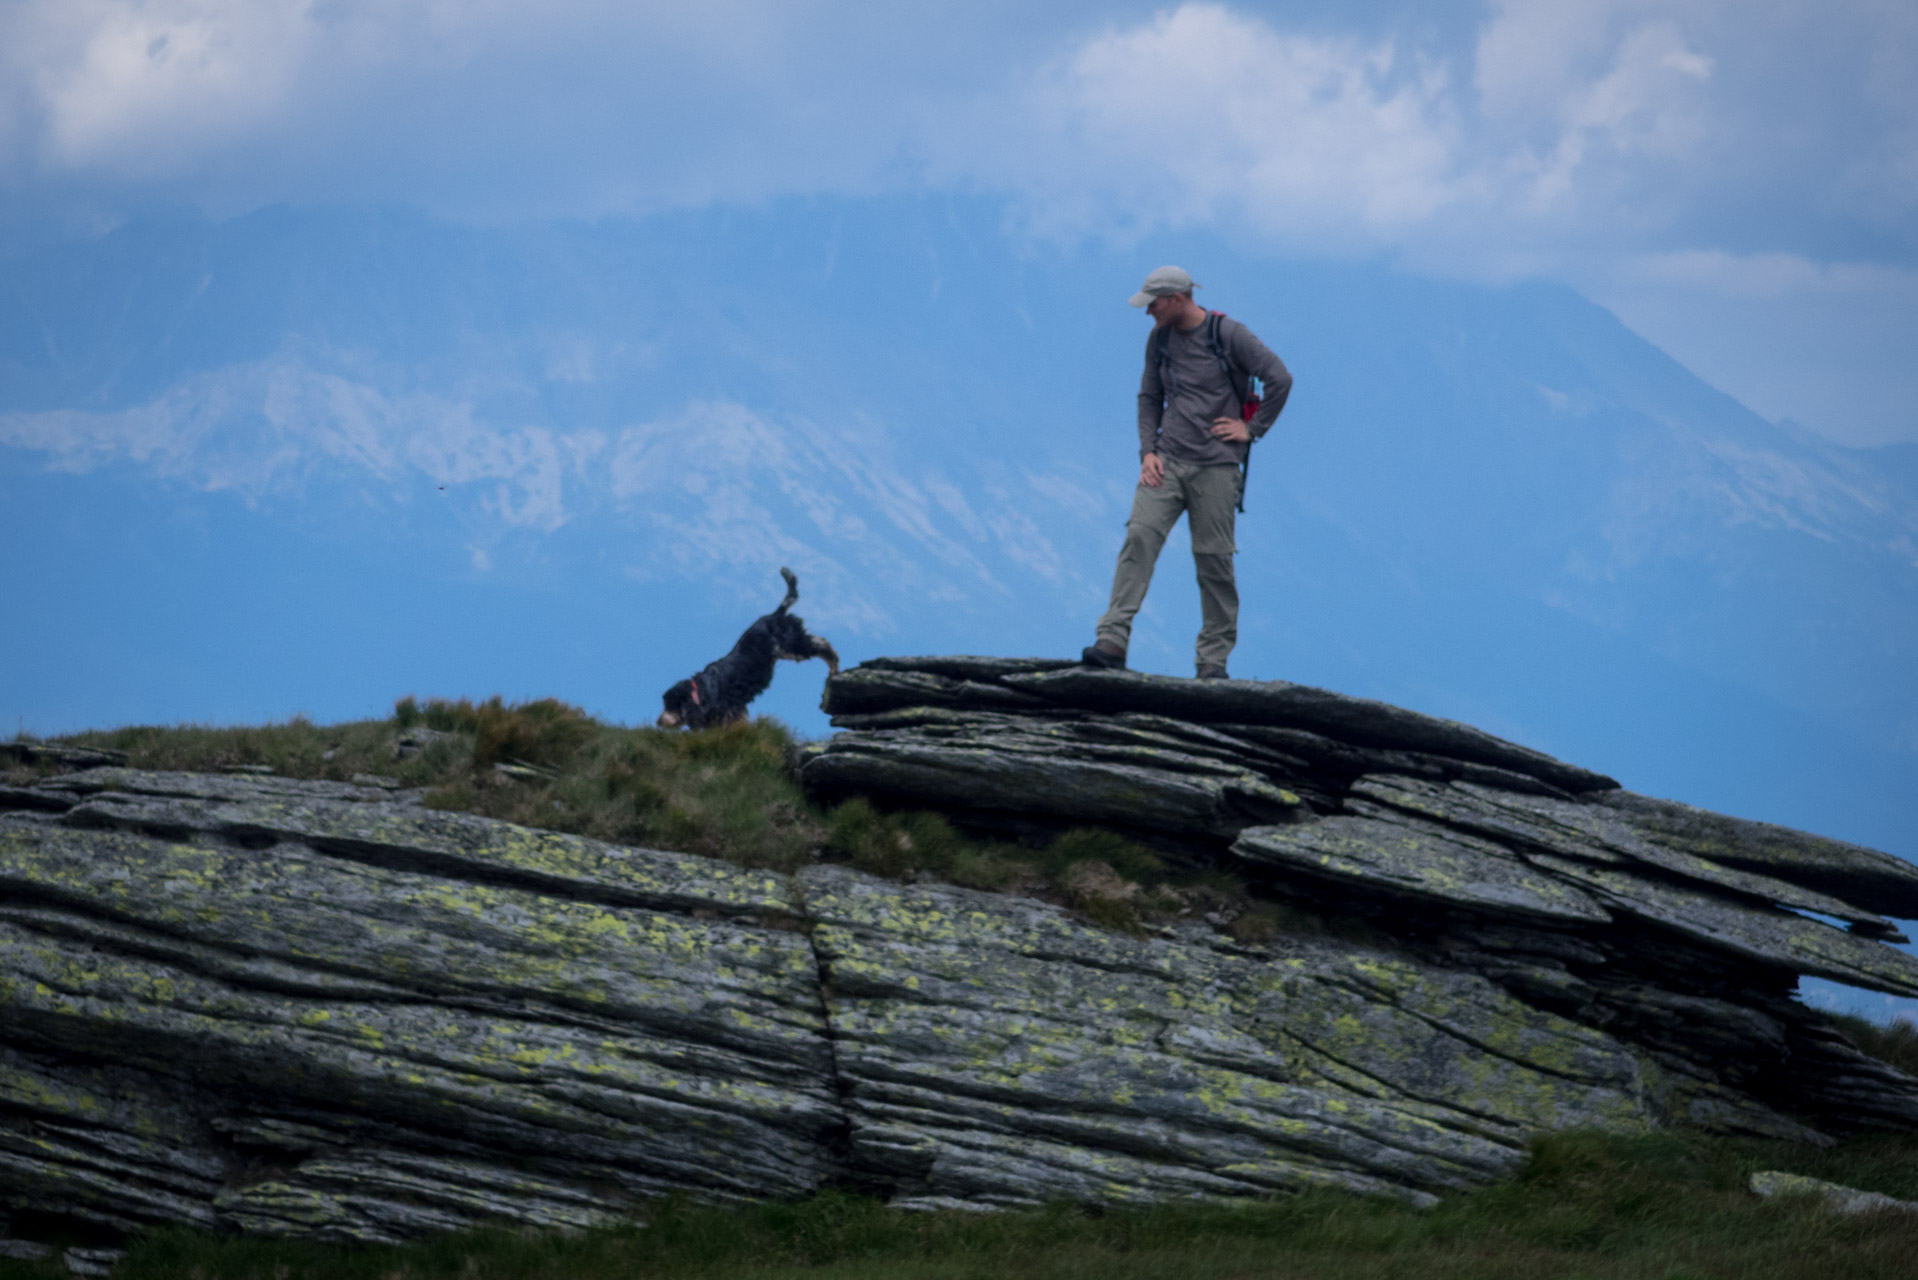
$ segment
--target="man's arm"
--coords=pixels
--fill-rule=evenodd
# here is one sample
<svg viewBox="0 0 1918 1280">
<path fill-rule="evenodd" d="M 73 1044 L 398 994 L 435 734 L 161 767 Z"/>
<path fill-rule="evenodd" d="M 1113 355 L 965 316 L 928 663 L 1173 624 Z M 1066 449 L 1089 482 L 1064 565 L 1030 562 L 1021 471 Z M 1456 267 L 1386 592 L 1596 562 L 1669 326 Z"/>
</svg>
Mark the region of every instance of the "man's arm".
<svg viewBox="0 0 1918 1280">
<path fill-rule="evenodd" d="M 1259 379 L 1263 386 L 1263 396 L 1260 408 L 1248 425 L 1252 439 L 1257 440 L 1269 430 L 1283 409 L 1293 384 L 1292 376 L 1282 360 L 1268 348 L 1244 324 L 1234 324 L 1226 336 L 1228 355 L 1238 368 Z"/>
<path fill-rule="evenodd" d="M 1157 347 L 1163 330 L 1155 327 L 1147 337 L 1144 368 L 1138 400 L 1138 426 L 1141 456 L 1156 453 L 1164 406 L 1164 390 L 1161 381 Z"/>
</svg>

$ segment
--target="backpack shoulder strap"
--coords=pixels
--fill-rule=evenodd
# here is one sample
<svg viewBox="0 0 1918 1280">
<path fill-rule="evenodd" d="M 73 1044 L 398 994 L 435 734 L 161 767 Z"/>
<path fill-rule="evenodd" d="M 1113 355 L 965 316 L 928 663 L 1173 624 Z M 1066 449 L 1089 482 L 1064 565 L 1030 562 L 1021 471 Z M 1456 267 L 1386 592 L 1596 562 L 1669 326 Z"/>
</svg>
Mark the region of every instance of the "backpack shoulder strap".
<svg viewBox="0 0 1918 1280">
<path fill-rule="evenodd" d="M 1148 338 L 1148 359 L 1160 378 L 1162 394 L 1169 400 L 1173 390 L 1168 382 L 1168 370 L 1167 365 L 1169 357 L 1164 327 L 1155 326 Z"/>
<path fill-rule="evenodd" d="M 1224 312 L 1210 311 L 1207 317 L 1204 331 L 1208 346 L 1215 356 L 1229 384 L 1238 390 L 1242 379 L 1225 346 L 1221 333 L 1223 320 L 1227 318 Z"/>
</svg>

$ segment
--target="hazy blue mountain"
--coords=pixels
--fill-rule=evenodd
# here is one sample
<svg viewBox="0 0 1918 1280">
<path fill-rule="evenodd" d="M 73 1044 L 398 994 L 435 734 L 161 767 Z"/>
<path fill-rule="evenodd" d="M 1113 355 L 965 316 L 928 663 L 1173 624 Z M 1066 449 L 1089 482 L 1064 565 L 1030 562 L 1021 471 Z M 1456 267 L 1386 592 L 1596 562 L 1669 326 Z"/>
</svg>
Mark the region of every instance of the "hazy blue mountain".
<svg viewBox="0 0 1918 1280">
<path fill-rule="evenodd" d="M 402 210 L 269 210 L 222 224 L 153 220 L 0 265 L 0 482 L 12 545 L 1 583 L 31 623 L 6 630 L 6 705 L 30 730 L 127 720 L 371 714 L 398 693 L 559 695 L 621 720 L 650 719 L 660 689 L 715 655 L 779 594 L 778 564 L 801 574 L 801 612 L 851 659 L 887 651 L 1077 652 L 1102 605 L 1135 471 L 1133 399 L 1146 323 L 1123 302 L 1148 267 L 1178 260 L 1208 286 L 1201 299 L 1247 321 L 1295 370 L 1298 388 L 1276 434 L 1257 449 L 1240 541 L 1245 617 L 1234 673 L 1318 683 L 1451 715 L 1613 773 L 1632 787 L 1918 853 L 1918 447 L 1854 451 L 1756 417 L 1565 288 L 1432 283 L 1374 264 L 1271 263 L 1204 237 L 1160 237 L 1129 248 L 1027 244 L 985 203 L 874 200 L 505 230 L 446 226 Z M 1134 665 L 1185 674 L 1198 610 L 1183 538 L 1173 544 L 1135 641 Z M 784 669 L 763 707 L 817 733 L 818 666 Z"/>
</svg>

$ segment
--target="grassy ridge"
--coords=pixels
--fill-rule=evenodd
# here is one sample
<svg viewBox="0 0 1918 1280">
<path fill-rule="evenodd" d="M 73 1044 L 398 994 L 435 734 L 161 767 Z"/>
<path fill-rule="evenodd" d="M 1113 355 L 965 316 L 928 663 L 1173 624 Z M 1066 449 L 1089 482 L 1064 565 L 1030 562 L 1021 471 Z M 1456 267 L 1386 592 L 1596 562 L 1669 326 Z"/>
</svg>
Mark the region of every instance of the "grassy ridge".
<svg viewBox="0 0 1918 1280">
<path fill-rule="evenodd" d="M 136 727 L 64 737 L 60 744 L 122 750 L 136 769 L 202 771 L 266 767 L 286 777 L 346 781 L 370 777 L 425 791 L 425 804 L 616 841 L 692 851 L 762 866 L 797 866 L 819 842 L 819 828 L 787 774 L 793 738 L 769 719 L 699 734 L 623 729 L 596 722 L 577 709 L 550 699 L 516 705 L 400 699 L 391 718 L 322 726 L 300 719 L 259 727 Z"/>
<path fill-rule="evenodd" d="M 1260 899 L 1235 875 L 1169 868 L 1147 848 L 1106 831 L 1072 830 L 1041 846 L 968 838 L 935 813 L 882 813 L 860 799 L 825 810 L 806 799 L 791 776 L 799 745 L 784 726 L 769 718 L 696 733 L 606 725 L 552 698 L 516 704 L 400 698 L 392 718 L 321 726 L 299 719 L 258 728 L 138 727 L 71 735 L 58 743 L 123 751 L 136 769 L 202 771 L 266 767 L 283 776 L 344 781 L 371 776 L 424 792 L 424 804 L 617 842 L 694 853 L 787 872 L 821 857 L 893 878 L 921 873 L 967 887 L 1044 896 L 1105 927 L 1133 931 L 1177 917 L 1204 919 L 1244 942 L 1266 941 L 1283 931 L 1320 928 L 1319 922 Z M 39 770 L 20 768 L 16 781 Z"/>
<path fill-rule="evenodd" d="M 1536 1280 L 1540 1277 L 1739 1277 L 1748 1280 L 1869 1280 L 1911 1276 L 1918 1253 L 1918 1214 L 1839 1218 L 1810 1200 L 1759 1201 L 1744 1188 L 1754 1169 L 1784 1168 L 1918 1198 L 1918 1146 L 1909 1139 L 1877 1139 L 1826 1150 L 1669 1134 L 1633 1139 L 1570 1133 L 1540 1140 L 1522 1174 L 1508 1184 L 1450 1198 L 1432 1211 L 1324 1192 L 1241 1206 L 1165 1206 L 1093 1214 L 1070 1204 L 999 1214 L 899 1212 L 862 1197 L 833 1192 L 799 1203 L 718 1209 L 673 1202 L 662 1205 L 646 1229 L 598 1231 L 576 1237 L 495 1231 L 454 1236 L 403 1248 L 356 1248 L 168 1231 L 138 1240 L 117 1275 L 139 1280 L 587 1280 L 726 1277 L 730 1280 L 931 1280 L 935 1278 L 1152 1280 L 1194 1277 L 1434 1278 Z M 0 1277 L 56 1275 L 50 1268 L 0 1266 Z"/>
</svg>

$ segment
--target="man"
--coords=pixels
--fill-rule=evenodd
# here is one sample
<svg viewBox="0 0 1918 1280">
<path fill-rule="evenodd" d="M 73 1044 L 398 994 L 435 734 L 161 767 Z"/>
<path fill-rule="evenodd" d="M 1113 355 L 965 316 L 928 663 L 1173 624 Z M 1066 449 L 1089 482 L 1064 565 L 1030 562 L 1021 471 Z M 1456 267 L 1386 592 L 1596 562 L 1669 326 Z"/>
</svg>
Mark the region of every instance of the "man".
<svg viewBox="0 0 1918 1280">
<path fill-rule="evenodd" d="M 1140 478 L 1115 573 L 1109 608 L 1097 625 L 1096 640 L 1082 655 L 1086 666 L 1124 669 L 1132 621 L 1143 602 L 1159 552 L 1181 513 L 1187 514 L 1202 605 L 1202 625 L 1196 644 L 1196 676 L 1201 679 L 1226 678 L 1228 657 L 1236 642 L 1238 601 L 1234 570 L 1235 512 L 1242 495 L 1243 470 L 1251 443 L 1267 433 L 1286 402 L 1293 380 L 1282 361 L 1241 323 L 1223 316 L 1208 325 L 1208 312 L 1193 302 L 1194 283 L 1183 269 L 1170 265 L 1152 271 L 1130 305 L 1144 308 L 1156 324 L 1148 339 L 1139 400 Z M 1263 384 L 1263 398 L 1249 421 L 1241 414 L 1253 377 Z"/>
</svg>

